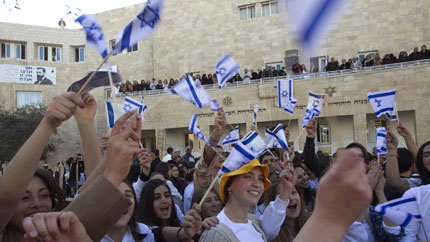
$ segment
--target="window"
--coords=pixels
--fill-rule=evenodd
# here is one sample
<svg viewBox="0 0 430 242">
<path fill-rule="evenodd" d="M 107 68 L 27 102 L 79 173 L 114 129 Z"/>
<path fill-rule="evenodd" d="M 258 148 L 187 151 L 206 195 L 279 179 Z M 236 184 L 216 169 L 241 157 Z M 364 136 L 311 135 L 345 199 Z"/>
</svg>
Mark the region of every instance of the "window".
<svg viewBox="0 0 430 242">
<path fill-rule="evenodd" d="M 329 125 L 327 124 L 318 124 L 318 128 L 317 139 L 318 143 L 325 144 L 331 143 L 330 142 L 330 132 Z"/>
<path fill-rule="evenodd" d="M 84 62 L 85 60 L 85 48 L 75 48 L 75 62 Z"/>
<path fill-rule="evenodd" d="M 48 60 L 48 47 L 40 46 L 39 47 L 39 60 L 49 61 Z"/>
<path fill-rule="evenodd" d="M 127 52 L 131 52 L 138 51 L 138 44 L 137 43 L 135 44 L 134 45 L 127 48 Z"/>
<path fill-rule="evenodd" d="M 42 92 L 17 92 L 17 107 L 20 108 L 27 106 L 30 106 L 35 105 L 40 106 L 42 103 Z"/>
<path fill-rule="evenodd" d="M 11 44 L 9 43 L 1 43 L 1 58 L 11 58 Z"/>
<path fill-rule="evenodd" d="M 373 51 L 371 51 L 359 52 L 358 55 L 360 62 L 363 62 L 364 58 L 365 59 L 367 55 L 370 55 L 372 60 L 373 58 L 374 60 L 374 58 L 376 54 L 377 53 L 379 53 L 375 50 Z"/>
<path fill-rule="evenodd" d="M 56 47 L 52 47 L 51 50 L 52 61 L 57 61 L 57 62 L 61 61 L 61 48 Z"/>
<path fill-rule="evenodd" d="M 54 61 L 58 62 L 61 61 L 61 48 L 57 47 L 39 46 L 38 49 L 38 60 L 47 61 Z"/>
<path fill-rule="evenodd" d="M 282 62 L 278 62 L 274 63 L 267 63 L 268 66 L 271 70 L 273 66 L 277 69 L 275 70 L 280 70 L 282 67 Z"/>
<path fill-rule="evenodd" d="M 16 44 L 16 56 L 14 56 L 18 59 L 25 59 L 25 45 L 23 44 Z"/>
<path fill-rule="evenodd" d="M 329 63 L 326 63 L 326 57 L 319 57 L 318 62 L 318 68 L 319 72 L 325 72 L 326 70 L 326 65 Z"/>
<path fill-rule="evenodd" d="M 368 121 L 368 133 L 367 131 L 368 138 L 367 136 L 369 144 L 370 143 L 376 143 L 376 129 L 380 127 L 385 127 L 386 129 L 388 125 L 386 120 L 373 119 Z"/>
<path fill-rule="evenodd" d="M 189 147 L 194 148 L 194 134 L 192 133 L 186 133 L 185 136 L 185 146 L 191 146 Z"/>
<path fill-rule="evenodd" d="M 263 3 L 262 6 L 262 16 L 270 16 L 279 14 L 279 7 L 278 2 L 274 1 L 273 2 Z"/>
<path fill-rule="evenodd" d="M 247 6 L 239 7 L 239 10 L 240 20 L 246 20 L 248 19 L 255 18 L 255 5 L 250 5 L 252 6 Z"/>
</svg>

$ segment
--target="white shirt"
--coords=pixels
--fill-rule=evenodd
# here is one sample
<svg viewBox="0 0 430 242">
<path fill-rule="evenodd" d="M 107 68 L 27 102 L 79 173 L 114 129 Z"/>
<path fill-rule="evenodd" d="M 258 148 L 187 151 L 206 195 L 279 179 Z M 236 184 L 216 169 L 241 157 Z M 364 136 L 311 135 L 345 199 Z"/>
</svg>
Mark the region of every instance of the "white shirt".
<svg viewBox="0 0 430 242">
<path fill-rule="evenodd" d="M 369 226 L 365 222 L 363 223 L 357 222 L 359 221 L 354 221 L 348 229 L 341 240 L 341 242 L 375 242 L 374 237 Z"/>
<path fill-rule="evenodd" d="M 146 234 L 146 237 L 141 241 L 144 242 L 153 242 L 155 241 L 154 236 L 152 232 L 145 224 L 136 222 L 136 226 L 139 233 L 144 234 Z M 132 242 L 136 240 L 134 240 L 129 227 L 128 227 L 126 232 L 122 240 L 122 242 Z M 101 240 L 101 242 L 114 242 L 108 235 L 107 233 Z"/>
<path fill-rule="evenodd" d="M 189 184 L 188 184 L 184 191 L 184 213 L 186 213 L 190 210 L 191 206 L 192 197 L 194 192 L 194 183 L 192 182 Z"/>
<path fill-rule="evenodd" d="M 231 221 L 225 214 L 224 209 L 217 215 L 218 220 L 223 223 L 232 230 L 232 231 L 236 236 L 239 241 L 248 242 L 248 241 L 257 242 L 264 242 L 263 235 L 258 232 L 254 227 L 251 220 L 248 219 L 247 223 L 236 223 Z"/>
<path fill-rule="evenodd" d="M 171 154 L 169 154 L 165 155 L 162 159 L 162 162 L 169 162 L 167 161 L 172 160 L 172 158 Z"/>
</svg>

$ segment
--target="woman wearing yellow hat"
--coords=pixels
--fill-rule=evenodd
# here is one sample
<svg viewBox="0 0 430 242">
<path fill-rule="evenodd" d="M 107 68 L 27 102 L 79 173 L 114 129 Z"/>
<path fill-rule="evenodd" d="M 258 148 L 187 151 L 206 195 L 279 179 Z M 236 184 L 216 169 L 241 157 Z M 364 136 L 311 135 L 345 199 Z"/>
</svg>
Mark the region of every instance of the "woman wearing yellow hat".
<svg viewBox="0 0 430 242">
<path fill-rule="evenodd" d="M 217 217 L 219 221 L 218 225 L 205 231 L 199 241 L 270 241 L 276 237 L 285 218 L 286 210 L 289 195 L 294 188 L 297 178 L 291 164 L 280 173 L 281 187 L 281 192 L 277 198 L 266 208 L 262 216 L 259 218 L 254 215 L 249 213 L 249 209 L 257 204 L 263 193 L 271 184 L 267 177 L 268 177 L 269 168 L 265 165 L 261 165 L 257 159 L 254 159 L 238 169 L 223 174 L 220 181 L 219 190 L 221 200 L 226 203 L 224 209 L 219 213 Z"/>
</svg>

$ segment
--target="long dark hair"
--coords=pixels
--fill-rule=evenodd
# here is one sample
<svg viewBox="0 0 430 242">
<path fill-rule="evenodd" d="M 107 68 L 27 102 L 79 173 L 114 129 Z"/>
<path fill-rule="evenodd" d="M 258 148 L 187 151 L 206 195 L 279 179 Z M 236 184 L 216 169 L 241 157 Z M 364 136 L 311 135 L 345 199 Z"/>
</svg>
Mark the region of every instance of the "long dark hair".
<svg viewBox="0 0 430 242">
<path fill-rule="evenodd" d="M 47 186 L 52 203 L 52 210 L 55 211 L 59 211 L 66 207 L 65 197 L 63 192 L 54 179 L 49 171 L 45 170 L 46 169 L 37 168 L 35 173 L 34 176 L 40 178 L 44 183 Z"/>
<path fill-rule="evenodd" d="M 423 163 L 423 152 L 425 147 L 429 145 L 430 145 L 430 141 L 428 141 L 422 145 L 419 149 L 417 153 L 416 164 L 418 172 L 420 175 L 421 181 L 421 185 L 425 185 L 430 184 L 430 173 L 425 167 Z"/>
<path fill-rule="evenodd" d="M 365 163 L 367 166 L 369 163 L 369 158 L 368 153 L 365 147 L 361 144 L 357 142 L 353 142 L 346 146 L 346 149 L 354 148 L 358 148 L 362 151 Z"/>
<path fill-rule="evenodd" d="M 139 204 L 139 210 L 140 220 L 144 223 L 149 226 L 155 226 L 162 227 L 166 226 L 156 215 L 153 207 L 154 201 L 154 195 L 155 189 L 161 186 L 165 186 L 168 190 L 170 195 L 171 203 L 172 209 L 171 207 L 171 212 L 170 217 L 168 220 L 168 226 L 172 226 L 175 227 L 180 226 L 180 222 L 177 216 L 175 204 L 172 198 L 170 189 L 169 188 L 164 181 L 158 179 L 150 180 L 144 187 L 141 193 Z"/>
<path fill-rule="evenodd" d="M 127 180 L 122 181 L 130 188 L 133 194 L 134 202 L 135 205 L 134 208 L 132 216 L 128 222 L 128 226 L 130 229 L 130 231 L 135 242 L 136 241 L 140 241 L 144 239 L 147 235 L 148 234 L 143 234 L 139 233 L 139 232 L 136 225 L 137 213 L 138 209 L 137 208 L 138 204 L 137 202 L 136 195 L 133 188 L 131 183 Z"/>
</svg>

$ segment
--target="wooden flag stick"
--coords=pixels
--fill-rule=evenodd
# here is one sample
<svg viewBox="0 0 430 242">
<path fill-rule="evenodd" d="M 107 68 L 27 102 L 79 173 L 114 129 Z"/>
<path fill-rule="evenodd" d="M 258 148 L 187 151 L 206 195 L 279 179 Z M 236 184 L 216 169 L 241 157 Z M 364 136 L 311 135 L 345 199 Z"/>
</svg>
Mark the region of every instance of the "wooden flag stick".
<svg viewBox="0 0 430 242">
<path fill-rule="evenodd" d="M 81 93 L 84 89 L 94 76 L 97 72 L 109 58 L 113 53 L 113 50 L 111 50 L 108 55 L 104 58 L 102 62 L 97 68 L 90 76 L 80 89 L 78 92 L 78 94 L 82 94 Z"/>
<path fill-rule="evenodd" d="M 216 182 L 222 174 L 223 173 L 218 173 L 217 176 L 215 176 L 210 185 L 203 196 L 199 203 L 199 206 L 201 206 L 211 190 L 215 184 Z"/>
<path fill-rule="evenodd" d="M 394 106 L 396 111 L 397 121 L 398 124 L 400 124 L 400 121 L 397 107 L 396 102 L 394 102 Z"/>
<path fill-rule="evenodd" d="M 295 143 L 293 143 L 295 147 L 299 147 L 300 146 L 296 146 L 296 144 L 299 140 L 301 136 L 305 129 L 304 127 L 300 132 L 298 136 L 294 142 Z"/>
</svg>

